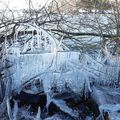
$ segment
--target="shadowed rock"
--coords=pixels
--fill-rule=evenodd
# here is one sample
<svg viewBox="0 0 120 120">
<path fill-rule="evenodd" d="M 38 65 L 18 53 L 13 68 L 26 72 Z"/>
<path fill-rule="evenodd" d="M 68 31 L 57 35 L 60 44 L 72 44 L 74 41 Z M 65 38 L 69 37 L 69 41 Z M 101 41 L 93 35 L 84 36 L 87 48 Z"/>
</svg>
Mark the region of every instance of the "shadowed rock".
<svg viewBox="0 0 120 120">
<path fill-rule="evenodd" d="M 18 101 L 18 104 L 20 107 L 25 105 L 28 106 L 30 105 L 33 110 L 37 111 L 37 110 L 40 105 L 42 111 L 44 108 L 45 108 L 47 100 L 46 96 L 43 92 L 43 94 L 33 94 L 27 93 L 23 91 L 22 91 L 18 94 L 14 94 L 12 97 L 11 101 L 11 105 L 13 105 L 13 101 L 16 100 Z"/>
</svg>

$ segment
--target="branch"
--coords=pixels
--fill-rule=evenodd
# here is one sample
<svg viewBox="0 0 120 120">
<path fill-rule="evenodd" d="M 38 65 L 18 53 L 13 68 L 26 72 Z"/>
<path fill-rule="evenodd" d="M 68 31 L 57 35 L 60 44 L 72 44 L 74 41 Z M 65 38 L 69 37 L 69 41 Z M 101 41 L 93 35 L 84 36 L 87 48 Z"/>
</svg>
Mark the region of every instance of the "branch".
<svg viewBox="0 0 120 120">
<path fill-rule="evenodd" d="M 85 35 L 89 36 L 93 36 L 103 37 L 112 38 L 117 36 L 118 35 L 114 35 L 110 34 L 112 35 L 108 34 L 102 34 L 102 36 L 101 35 L 100 33 L 89 33 L 85 32 L 87 33 L 81 32 L 69 32 L 62 30 L 55 29 L 51 29 L 51 31 L 56 32 L 58 32 L 63 33 L 67 35 L 80 36 L 87 36 Z"/>
</svg>

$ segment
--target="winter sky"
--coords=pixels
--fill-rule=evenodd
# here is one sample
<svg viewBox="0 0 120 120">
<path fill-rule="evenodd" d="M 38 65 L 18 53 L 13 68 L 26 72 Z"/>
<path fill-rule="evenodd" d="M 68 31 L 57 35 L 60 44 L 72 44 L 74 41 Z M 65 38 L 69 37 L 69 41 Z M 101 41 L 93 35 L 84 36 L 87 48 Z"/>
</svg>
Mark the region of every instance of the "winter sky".
<svg viewBox="0 0 120 120">
<path fill-rule="evenodd" d="M 21 9 L 30 8 L 28 7 L 29 5 L 29 0 L 0 0 L 0 9 L 2 9 L 6 8 L 7 5 L 10 9 L 17 9 L 17 10 Z M 39 8 L 41 6 L 45 5 L 47 1 L 48 2 L 52 1 L 50 0 L 31 0 L 32 2 L 32 7 Z"/>
</svg>

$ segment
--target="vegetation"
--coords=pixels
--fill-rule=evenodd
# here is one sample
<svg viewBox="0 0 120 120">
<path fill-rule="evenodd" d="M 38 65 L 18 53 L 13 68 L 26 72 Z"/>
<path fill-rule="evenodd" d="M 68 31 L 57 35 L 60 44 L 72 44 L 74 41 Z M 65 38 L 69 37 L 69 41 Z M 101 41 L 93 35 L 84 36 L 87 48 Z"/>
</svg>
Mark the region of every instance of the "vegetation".
<svg viewBox="0 0 120 120">
<path fill-rule="evenodd" d="M 107 0 L 79 0 L 81 1 L 78 0 L 77 2 L 77 6 L 78 8 L 82 7 L 84 9 L 89 10 L 87 11 L 96 10 L 102 11 L 106 10 L 110 10 L 111 9 L 111 5 L 109 1 Z"/>
</svg>

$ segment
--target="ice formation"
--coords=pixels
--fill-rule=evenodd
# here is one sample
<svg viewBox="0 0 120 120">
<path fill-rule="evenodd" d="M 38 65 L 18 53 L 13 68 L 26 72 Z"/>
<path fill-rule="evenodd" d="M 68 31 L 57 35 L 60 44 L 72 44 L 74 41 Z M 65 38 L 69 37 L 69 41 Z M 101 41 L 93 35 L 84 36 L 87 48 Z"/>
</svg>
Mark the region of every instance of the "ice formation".
<svg viewBox="0 0 120 120">
<path fill-rule="evenodd" d="M 28 41 L 24 40 L 24 44 L 20 45 L 22 44 L 16 40 L 19 38 L 20 39 L 18 35 L 20 34 L 18 33 L 15 34 L 15 40 L 13 44 L 7 48 L 6 53 L 6 60 L 10 62 L 9 63 L 7 62 L 5 63 L 11 65 L 11 67 L 7 69 L 6 73 L 4 74 L 7 76 L 8 80 L 12 82 L 11 86 L 12 90 L 16 90 L 20 91 L 23 84 L 27 82 L 31 82 L 35 80 L 35 79 L 39 79 L 43 84 L 44 92 L 46 93 L 47 97 L 47 108 L 51 101 L 52 101 L 57 105 L 59 106 L 62 111 L 69 114 L 74 117 L 78 117 L 78 113 L 77 113 L 68 107 L 67 106 L 65 102 L 61 100 L 57 100 L 57 101 L 52 99 L 52 87 L 56 86 L 57 90 L 57 92 L 71 91 L 75 93 L 79 93 L 83 92 L 83 88 L 86 91 L 90 90 L 90 88 L 88 76 L 86 76 L 85 72 L 82 68 L 81 70 L 79 65 L 81 64 L 79 59 L 81 55 L 79 51 L 70 51 L 66 46 L 62 44 L 62 38 L 60 42 L 56 40 L 53 39 L 48 33 L 41 29 L 36 26 L 32 26 L 30 25 L 27 32 L 29 32 L 33 29 L 32 34 L 33 37 Z M 14 120 L 15 120 L 17 115 L 18 109 L 17 103 L 15 103 L 13 116 L 12 116 Z M 37 114 L 35 119 L 41 119 L 40 116 L 40 108 L 38 108 L 38 114 Z M 9 117 L 11 117 L 10 112 L 11 114 L 10 109 L 8 104 L 8 111 Z M 28 35 L 29 39 L 32 36 Z M 34 31 L 38 33 L 33 33 Z M 18 29 L 22 29 L 24 28 L 20 28 Z M 23 38 L 26 39 L 28 38 Z"/>
<path fill-rule="evenodd" d="M 88 83 L 89 91 L 90 89 L 88 79 L 83 71 L 78 67 L 76 70 L 76 66 L 80 64 L 79 58 L 80 56 L 80 52 L 78 51 L 68 51 L 68 48 L 64 45 L 62 44 L 62 40 L 61 38 L 60 42 L 55 39 L 52 38 L 47 32 L 40 28 L 35 25 L 28 25 L 26 32 L 27 31 L 28 32 L 32 31 L 32 37 L 30 41 L 26 42 L 26 40 L 24 40 L 24 45 L 19 45 L 21 44 L 17 42 L 18 37 L 20 39 L 19 35 L 19 31 L 16 32 L 15 37 L 15 41 L 6 51 L 7 55 L 6 58 L 13 66 L 8 69 L 9 70 L 11 74 L 10 75 L 13 81 L 12 87 L 13 89 L 20 88 L 21 85 L 28 81 L 38 78 L 42 80 L 44 85 L 44 90 L 47 94 L 49 90 L 52 84 L 52 83 L 56 83 L 57 88 L 58 86 L 59 91 L 63 90 L 66 83 L 67 83 L 69 88 L 73 90 L 74 92 L 78 92 L 82 91 L 85 83 L 86 82 Z M 23 26 L 18 29 L 23 30 Z M 27 36 L 30 37 L 30 35 Z M 25 27 L 27 26 L 26 24 Z M 48 48 L 53 48 L 51 49 Z"/>
<path fill-rule="evenodd" d="M 68 88 L 72 90 L 73 92 L 78 93 L 90 91 L 91 92 L 90 82 L 94 81 L 100 83 L 98 84 L 106 85 L 110 85 L 110 84 L 119 82 L 119 76 L 120 72 L 119 65 L 119 59 L 113 59 L 115 58 L 109 56 L 105 58 L 101 57 L 101 56 L 100 52 L 99 54 L 96 58 L 92 57 L 87 53 L 83 54 L 78 51 L 70 51 L 66 46 L 62 44 L 62 39 L 60 42 L 57 40 L 52 38 L 52 36 L 47 33 L 47 32 L 40 28 L 35 25 L 23 25 L 23 26 L 27 26 L 27 30 L 24 32 L 31 32 L 32 30 L 32 36 L 30 35 L 27 36 L 23 35 L 20 39 L 19 32 L 21 29 L 22 31 L 24 27 L 23 28 L 19 28 L 20 30 L 15 34 L 15 39 L 14 43 L 11 46 L 10 45 L 6 51 L 6 58 L 9 62 L 9 64 L 13 64 L 13 66 L 9 68 L 7 72 L 6 71 L 6 76 L 12 77 L 11 78 L 13 82 L 12 87 L 12 89 L 20 88 L 20 86 L 29 81 L 29 82 L 37 78 L 41 80 L 43 83 L 44 91 L 45 91 L 47 95 L 48 102 L 49 104 L 51 97 L 50 99 L 51 89 L 55 83 L 56 87 L 59 92 L 65 91 L 67 87 Z M 22 40 L 23 44 L 18 43 L 17 39 Z M 31 38 L 31 39 L 27 41 L 26 38 Z"/>
</svg>

